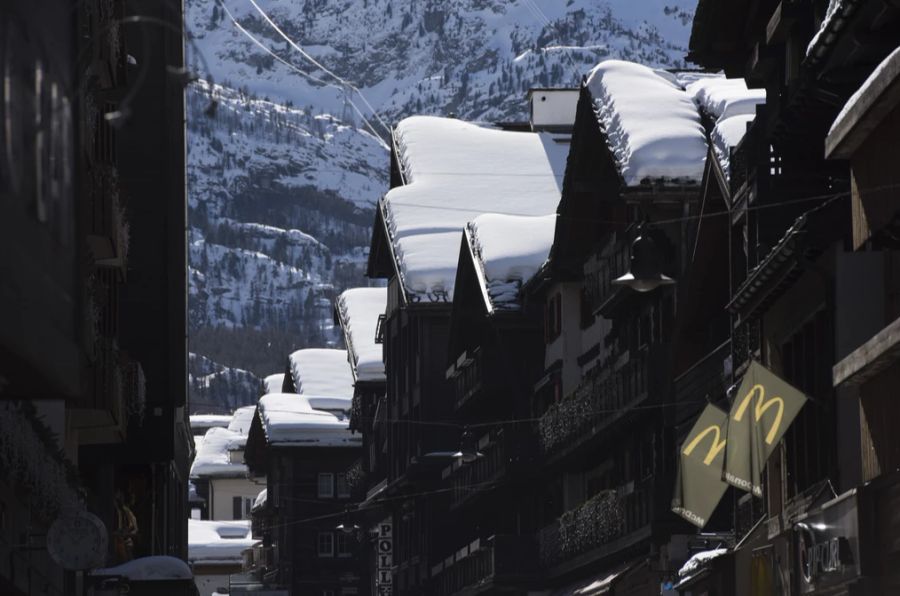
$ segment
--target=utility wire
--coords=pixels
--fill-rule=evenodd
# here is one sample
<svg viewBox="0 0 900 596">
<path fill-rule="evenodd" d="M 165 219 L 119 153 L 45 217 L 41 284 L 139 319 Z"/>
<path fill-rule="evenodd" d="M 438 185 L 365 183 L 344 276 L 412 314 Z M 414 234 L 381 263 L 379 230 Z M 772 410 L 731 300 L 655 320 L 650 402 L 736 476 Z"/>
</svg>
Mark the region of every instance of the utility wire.
<svg viewBox="0 0 900 596">
<path fill-rule="evenodd" d="M 359 95 L 365 105 L 369 108 L 376 119 L 388 135 L 392 136 L 392 130 L 384 121 L 375 109 L 356 85 L 340 76 L 323 65 L 307 52 L 283 31 L 257 3 L 255 0 L 248 0 L 271 27 L 292 47 L 308 60 L 312 64 L 336 80 L 344 86 Z M 362 119 L 366 119 L 352 101 L 348 99 Z"/>
<path fill-rule="evenodd" d="M 294 72 L 309 80 L 325 87 L 335 88 L 340 90 L 341 88 L 324 80 L 304 71 L 290 62 L 283 58 L 268 47 L 254 35 L 239 23 L 237 19 L 224 3 L 224 0 L 217 0 L 234 26 L 246 37 L 268 54 Z M 380 134 L 376 132 L 374 127 L 362 113 L 356 104 L 348 96 L 347 100 L 366 125 L 371 133 L 375 136 L 384 147 L 389 148 L 383 140 Z"/>
</svg>

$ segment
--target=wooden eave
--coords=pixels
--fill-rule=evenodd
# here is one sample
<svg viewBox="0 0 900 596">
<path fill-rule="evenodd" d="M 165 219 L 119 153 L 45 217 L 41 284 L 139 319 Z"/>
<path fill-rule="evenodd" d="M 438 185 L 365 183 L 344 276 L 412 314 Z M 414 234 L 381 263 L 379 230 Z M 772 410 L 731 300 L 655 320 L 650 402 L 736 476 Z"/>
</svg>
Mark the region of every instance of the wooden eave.
<svg viewBox="0 0 900 596">
<path fill-rule="evenodd" d="M 848 112 L 828 135 L 825 141 L 825 157 L 829 159 L 849 159 L 888 114 L 892 112 L 900 103 L 900 53 L 896 53 L 884 66 L 882 70 L 870 84 L 866 93 L 860 97 Z"/>
</svg>

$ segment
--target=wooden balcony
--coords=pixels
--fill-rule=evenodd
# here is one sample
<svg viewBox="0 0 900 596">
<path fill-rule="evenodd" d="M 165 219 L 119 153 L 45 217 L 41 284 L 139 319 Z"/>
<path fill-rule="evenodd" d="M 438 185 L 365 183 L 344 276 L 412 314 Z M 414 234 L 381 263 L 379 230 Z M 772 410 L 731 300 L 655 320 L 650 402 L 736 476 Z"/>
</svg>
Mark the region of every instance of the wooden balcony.
<svg viewBox="0 0 900 596">
<path fill-rule="evenodd" d="M 521 585 L 533 577 L 536 570 L 535 544 L 532 536 L 496 535 L 484 541 L 477 540 L 463 547 L 431 569 L 432 579 L 431 593 L 437 596 L 490 593 L 503 586 L 514 586 Z"/>
<path fill-rule="evenodd" d="M 485 437 L 488 441 L 480 442 L 478 449 L 482 456 L 472 463 L 455 462 L 443 470 L 441 478 L 451 486 L 451 508 L 458 507 L 478 497 L 483 492 L 471 487 L 481 485 L 488 486 L 506 476 L 519 473 L 534 460 L 538 451 L 536 436 L 530 428 L 517 429 L 506 428 L 490 437 Z"/>
<path fill-rule="evenodd" d="M 454 406 L 458 410 L 464 407 L 481 393 L 484 386 L 483 378 L 484 368 L 483 352 L 479 347 L 470 353 L 465 351 L 459 357 L 455 365 L 448 371 L 448 375 L 454 388 Z"/>
<path fill-rule="evenodd" d="M 631 240 L 628 231 L 612 234 L 609 242 L 591 262 L 590 266 L 586 267 L 585 276 L 585 287 L 591 310 L 605 315 L 612 311 L 625 293 L 626 288 L 612 284 L 613 280 L 623 275 L 629 270 L 630 264 Z"/>
<path fill-rule="evenodd" d="M 555 521 L 537 532 L 539 565 L 544 570 L 571 562 L 580 556 L 591 553 L 601 557 L 612 553 L 650 535 L 650 524 L 653 518 L 653 484 L 651 479 L 637 484 L 631 482 L 616 489 L 601 492 L 575 509 L 568 511 Z"/>
<path fill-rule="evenodd" d="M 622 364 L 596 367 L 585 376 L 580 384 L 574 391 L 550 408 L 542 417 L 539 423 L 539 439 L 542 450 L 548 454 L 567 448 L 572 449 L 596 435 L 610 424 L 647 399 L 651 393 L 651 371 L 665 370 L 660 353 L 656 350 L 645 348 L 630 353 L 628 360 Z"/>
</svg>

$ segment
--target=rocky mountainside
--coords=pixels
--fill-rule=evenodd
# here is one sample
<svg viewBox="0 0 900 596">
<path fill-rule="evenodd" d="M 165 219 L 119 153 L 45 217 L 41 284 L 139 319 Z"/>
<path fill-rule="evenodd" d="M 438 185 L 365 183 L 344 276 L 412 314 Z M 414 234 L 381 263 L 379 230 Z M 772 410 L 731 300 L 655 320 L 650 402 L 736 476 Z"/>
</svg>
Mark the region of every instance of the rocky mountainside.
<svg viewBox="0 0 900 596">
<path fill-rule="evenodd" d="M 346 287 L 367 284 L 363 274 L 374 204 L 388 186 L 388 126 L 410 113 L 453 114 L 470 121 L 523 121 L 526 116 L 525 93 L 533 86 L 575 86 L 590 67 L 606 57 L 618 57 L 661 67 L 681 67 L 695 0 L 209 0 L 186 0 L 186 24 L 192 37 L 191 65 L 202 79 L 188 91 L 190 259 L 191 391 L 196 410 L 226 408 L 255 399 L 259 376 L 283 370 L 286 353 L 299 347 L 335 345 L 341 341 L 331 322 L 331 299 Z M 235 387 L 230 394 L 219 379 L 233 379 Z"/>
</svg>

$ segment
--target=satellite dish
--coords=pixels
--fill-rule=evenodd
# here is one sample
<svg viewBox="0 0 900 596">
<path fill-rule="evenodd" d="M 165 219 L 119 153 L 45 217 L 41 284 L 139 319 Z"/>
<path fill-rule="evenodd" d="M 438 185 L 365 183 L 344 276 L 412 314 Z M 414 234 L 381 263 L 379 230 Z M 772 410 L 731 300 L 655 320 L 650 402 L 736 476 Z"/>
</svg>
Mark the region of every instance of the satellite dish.
<svg viewBox="0 0 900 596">
<path fill-rule="evenodd" d="M 52 523 L 47 535 L 47 550 L 54 561 L 66 570 L 85 570 L 102 566 L 105 562 L 108 545 L 108 534 L 104 523 L 95 515 L 86 511 L 69 511 L 62 514 Z"/>
</svg>

